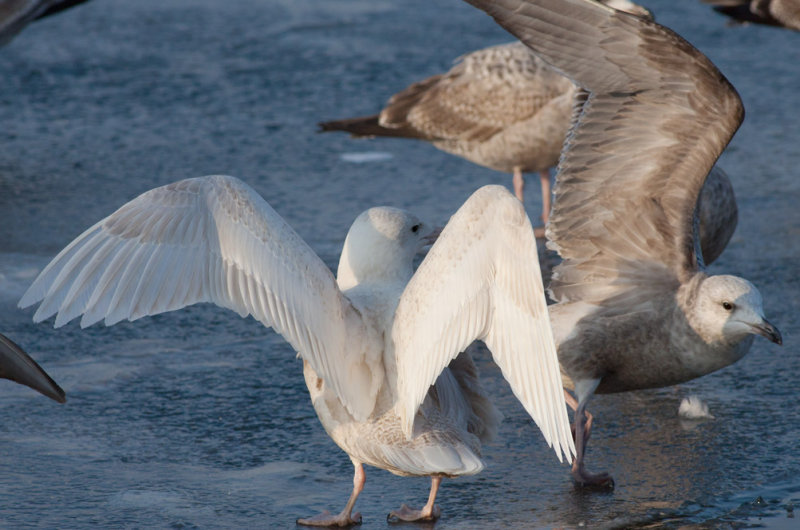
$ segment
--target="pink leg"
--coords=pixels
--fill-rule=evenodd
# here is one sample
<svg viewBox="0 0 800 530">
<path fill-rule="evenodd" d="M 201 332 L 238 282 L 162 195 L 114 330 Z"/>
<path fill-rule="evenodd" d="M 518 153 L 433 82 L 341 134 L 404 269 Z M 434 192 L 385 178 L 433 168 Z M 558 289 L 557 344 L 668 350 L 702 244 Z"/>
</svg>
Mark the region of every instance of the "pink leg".
<svg viewBox="0 0 800 530">
<path fill-rule="evenodd" d="M 403 504 L 399 510 L 393 510 L 387 517 L 387 521 L 400 520 L 409 522 L 418 521 L 433 521 L 439 518 L 441 511 L 439 507 L 434 504 L 437 493 L 442 480 L 442 476 L 431 476 L 431 488 L 427 504 L 420 510 L 413 509 Z"/>
<path fill-rule="evenodd" d="M 546 225 L 548 221 L 551 208 L 551 182 L 549 170 L 540 171 L 541 188 L 543 209 L 541 217 L 544 224 Z"/>
<path fill-rule="evenodd" d="M 592 486 L 609 488 L 613 489 L 614 485 L 613 478 L 606 473 L 593 474 L 586 471 L 584 465 L 584 455 L 587 444 L 591 434 L 591 429 L 593 421 L 593 416 L 585 410 L 585 404 L 580 404 L 565 388 L 564 392 L 567 404 L 575 411 L 575 417 L 573 429 L 573 435 L 575 439 L 576 449 L 577 456 L 573 462 L 571 473 L 574 479 L 579 486 Z"/>
<path fill-rule="evenodd" d="M 344 509 L 338 515 L 333 516 L 327 510 L 316 516 L 306 519 L 299 519 L 295 522 L 299 525 L 314 526 L 337 526 L 342 527 L 361 524 L 362 518 L 358 512 L 350 516 L 359 495 L 363 489 L 365 482 L 365 475 L 362 464 L 354 460 L 353 462 L 355 469 L 353 481 L 353 490 L 349 499 Z"/>
<path fill-rule="evenodd" d="M 512 179 L 515 196 L 522 202 L 524 202 L 524 191 L 525 183 L 523 175 L 520 167 L 515 167 L 513 173 Z"/>
</svg>

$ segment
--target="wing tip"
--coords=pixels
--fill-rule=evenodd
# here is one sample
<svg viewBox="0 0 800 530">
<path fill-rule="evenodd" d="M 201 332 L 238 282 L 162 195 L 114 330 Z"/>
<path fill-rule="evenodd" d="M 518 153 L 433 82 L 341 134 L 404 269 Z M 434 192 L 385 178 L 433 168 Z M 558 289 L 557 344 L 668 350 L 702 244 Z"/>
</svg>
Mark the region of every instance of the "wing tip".
<svg viewBox="0 0 800 530">
<path fill-rule="evenodd" d="M 413 427 L 415 414 L 410 414 L 411 407 L 406 404 L 400 404 L 397 409 L 397 413 L 400 419 L 401 429 L 404 436 L 407 441 L 413 440 Z"/>
<path fill-rule="evenodd" d="M 20 299 L 17 304 L 17 308 L 23 309 L 27 308 L 37 303 L 42 301 L 44 297 L 43 293 L 35 292 L 39 290 L 36 285 L 35 281 L 25 292 Z"/>
</svg>

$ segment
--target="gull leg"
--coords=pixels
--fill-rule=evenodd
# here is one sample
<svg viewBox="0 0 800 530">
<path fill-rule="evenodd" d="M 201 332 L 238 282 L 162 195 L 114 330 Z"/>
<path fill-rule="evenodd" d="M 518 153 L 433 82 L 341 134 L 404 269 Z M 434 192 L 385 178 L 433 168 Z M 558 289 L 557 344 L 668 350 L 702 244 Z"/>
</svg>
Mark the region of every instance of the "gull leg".
<svg viewBox="0 0 800 530">
<path fill-rule="evenodd" d="M 515 196 L 522 202 L 524 202 L 524 191 L 525 183 L 521 168 L 517 166 L 518 167 L 514 167 L 512 180 Z"/>
<path fill-rule="evenodd" d="M 427 504 L 422 509 L 418 510 L 409 507 L 403 504 L 399 510 L 393 510 L 387 517 L 387 521 L 397 520 L 410 522 L 417 521 L 433 521 L 439 518 L 441 511 L 439 507 L 434 504 L 437 493 L 442 480 L 442 476 L 431 476 L 431 488 Z"/>
<path fill-rule="evenodd" d="M 545 169 L 540 172 L 542 199 L 543 210 L 541 216 L 543 223 L 546 225 L 548 221 L 551 208 L 551 182 L 549 170 Z"/>
<path fill-rule="evenodd" d="M 361 524 L 362 520 L 361 514 L 357 512 L 351 516 L 352 511 L 359 495 L 363 489 L 365 482 L 365 473 L 361 463 L 353 460 L 354 467 L 353 490 L 349 499 L 345 507 L 338 515 L 334 516 L 327 510 L 316 516 L 305 519 L 299 519 L 295 522 L 299 525 L 329 527 L 334 526 L 344 527 Z"/>
<path fill-rule="evenodd" d="M 586 471 L 584 465 L 584 457 L 585 449 L 591 434 L 591 429 L 593 421 L 593 416 L 585 410 L 588 399 L 584 399 L 581 403 L 577 400 L 565 389 L 564 391 L 567 404 L 575 411 L 575 417 L 573 429 L 573 434 L 575 441 L 577 455 L 573 461 L 571 473 L 574 479 L 579 486 L 586 486 L 601 487 L 613 489 L 614 485 L 613 478 L 606 473 L 593 474 Z"/>
</svg>

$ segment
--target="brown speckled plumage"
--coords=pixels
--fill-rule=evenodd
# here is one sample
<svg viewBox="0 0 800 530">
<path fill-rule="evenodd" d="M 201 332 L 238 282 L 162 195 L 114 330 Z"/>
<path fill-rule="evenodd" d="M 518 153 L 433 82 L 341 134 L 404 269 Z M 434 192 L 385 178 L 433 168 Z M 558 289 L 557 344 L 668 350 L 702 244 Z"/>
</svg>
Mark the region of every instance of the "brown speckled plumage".
<svg viewBox="0 0 800 530">
<path fill-rule="evenodd" d="M 564 380 L 577 393 L 576 436 L 578 453 L 572 474 L 579 483 L 607 484 L 611 477 L 586 473 L 582 456 L 588 436 L 585 404 L 595 392 L 606 393 L 665 386 L 702 376 L 736 361 L 747 352 L 756 333 L 780 344 L 780 334 L 763 316 L 761 296 L 751 283 L 733 276 L 707 276 L 703 270 L 696 207 L 708 173 L 744 118 L 739 95 L 709 59 L 673 32 L 653 22 L 621 13 L 587 0 L 467 0 L 488 13 L 554 67 L 580 85 L 572 125 L 562 153 L 556 179 L 554 206 L 547 229 L 548 246 L 558 252 L 564 261 L 553 271 L 549 292 L 558 303 L 551 307 L 551 318 Z M 722 221 L 732 233 L 730 219 L 735 219 L 735 200 L 724 175 L 714 174 L 705 206 L 731 211 Z M 720 190 L 729 204 L 714 204 Z M 721 249 L 703 249 L 711 257 Z"/>
<path fill-rule="evenodd" d="M 556 165 L 568 126 L 574 84 L 554 71 L 519 42 L 483 48 L 463 56 L 451 70 L 415 83 L 392 97 L 379 115 L 322 123 L 321 130 L 344 130 L 356 136 L 386 136 L 411 138 L 429 141 L 438 148 L 495 170 L 511 173 L 516 166 L 525 171 L 540 171 Z"/>
</svg>

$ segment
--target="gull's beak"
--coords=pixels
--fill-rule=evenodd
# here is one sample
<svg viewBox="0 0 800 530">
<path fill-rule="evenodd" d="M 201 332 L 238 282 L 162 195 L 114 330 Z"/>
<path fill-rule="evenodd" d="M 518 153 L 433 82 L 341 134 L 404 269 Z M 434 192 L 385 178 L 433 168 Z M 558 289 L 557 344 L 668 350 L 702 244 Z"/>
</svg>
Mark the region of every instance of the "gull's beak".
<svg viewBox="0 0 800 530">
<path fill-rule="evenodd" d="M 423 237 L 422 240 L 426 246 L 431 245 L 437 240 L 441 233 L 444 227 L 435 227 L 431 232 L 431 233 Z"/>
<path fill-rule="evenodd" d="M 762 319 L 762 322 L 760 324 L 752 326 L 754 333 L 760 335 L 777 344 L 782 346 L 782 337 L 780 331 L 766 319 Z"/>
</svg>

